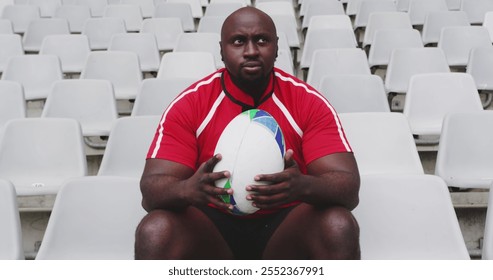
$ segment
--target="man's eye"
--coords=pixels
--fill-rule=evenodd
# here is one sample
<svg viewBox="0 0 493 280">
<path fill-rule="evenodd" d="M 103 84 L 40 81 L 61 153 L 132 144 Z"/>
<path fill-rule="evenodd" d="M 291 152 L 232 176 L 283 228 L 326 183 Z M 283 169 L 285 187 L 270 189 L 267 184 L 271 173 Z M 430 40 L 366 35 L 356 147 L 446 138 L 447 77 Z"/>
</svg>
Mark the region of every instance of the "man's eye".
<svg viewBox="0 0 493 280">
<path fill-rule="evenodd" d="M 260 44 L 264 44 L 267 43 L 267 40 L 264 38 L 260 38 L 256 41 Z"/>
<path fill-rule="evenodd" d="M 244 41 L 241 39 L 235 39 L 233 42 L 234 45 L 241 45 Z"/>
</svg>

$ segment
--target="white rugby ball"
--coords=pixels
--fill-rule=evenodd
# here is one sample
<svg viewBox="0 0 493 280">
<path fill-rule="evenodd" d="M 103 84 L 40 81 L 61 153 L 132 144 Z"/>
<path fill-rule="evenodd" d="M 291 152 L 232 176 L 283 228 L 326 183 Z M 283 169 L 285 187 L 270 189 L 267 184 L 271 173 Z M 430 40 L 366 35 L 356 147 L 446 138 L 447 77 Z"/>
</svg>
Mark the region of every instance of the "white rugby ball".
<svg viewBox="0 0 493 280">
<path fill-rule="evenodd" d="M 269 182 L 257 182 L 253 179 L 256 175 L 278 173 L 284 169 L 285 141 L 281 130 L 275 119 L 265 111 L 256 109 L 252 109 L 241 113 L 228 124 L 223 131 L 216 145 L 215 154 L 221 153 L 223 159 L 217 163 L 213 172 L 226 171 L 230 171 L 231 177 L 216 181 L 216 187 L 231 188 L 234 190 L 233 195 L 221 196 L 224 201 L 231 204 L 235 207 L 231 212 L 238 215 L 244 215 L 256 212 L 258 208 L 253 206 L 251 201 L 245 199 L 248 193 L 246 186 L 254 184 L 269 184 Z"/>
</svg>

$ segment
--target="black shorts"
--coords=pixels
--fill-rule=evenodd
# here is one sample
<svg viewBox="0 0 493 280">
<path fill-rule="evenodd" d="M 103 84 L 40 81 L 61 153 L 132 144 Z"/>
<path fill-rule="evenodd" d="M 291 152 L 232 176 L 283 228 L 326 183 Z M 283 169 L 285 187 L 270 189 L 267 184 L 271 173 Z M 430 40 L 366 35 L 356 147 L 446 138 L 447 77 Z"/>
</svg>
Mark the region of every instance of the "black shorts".
<svg viewBox="0 0 493 280">
<path fill-rule="evenodd" d="M 220 232 L 222 236 L 229 246 L 233 253 L 235 258 L 244 260 L 251 259 L 261 259 L 266 245 L 272 235 L 288 214 L 294 207 L 290 207 L 284 208 L 277 212 L 256 218 L 243 218 L 232 215 L 210 207 L 204 207 L 199 210 L 206 214 Z"/>
</svg>

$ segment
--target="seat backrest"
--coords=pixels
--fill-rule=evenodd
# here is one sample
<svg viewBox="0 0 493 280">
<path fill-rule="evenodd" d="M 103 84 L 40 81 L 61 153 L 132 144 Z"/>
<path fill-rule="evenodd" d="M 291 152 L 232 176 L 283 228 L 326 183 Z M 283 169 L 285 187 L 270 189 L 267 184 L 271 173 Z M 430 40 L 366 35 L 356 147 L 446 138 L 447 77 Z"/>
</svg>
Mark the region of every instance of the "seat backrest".
<svg viewBox="0 0 493 280">
<path fill-rule="evenodd" d="M 352 21 L 351 23 L 351 18 L 347 15 L 315 15 L 317 16 L 312 16 L 309 23 L 307 28 L 309 29 L 326 28 L 347 28 L 352 30 L 353 28 Z"/>
<path fill-rule="evenodd" d="M 0 46 L 2 46 L 0 49 L 0 73 L 3 71 L 7 62 L 10 57 L 24 54 L 24 49 L 23 49 L 21 36 L 17 34 L 0 34 Z"/>
<path fill-rule="evenodd" d="M 26 52 L 39 52 L 42 42 L 45 37 L 49 35 L 59 34 L 63 34 L 67 35 L 70 34 L 69 25 L 67 20 L 62 18 L 42 18 L 40 19 L 35 19 L 30 22 L 23 36 L 23 47 Z"/>
<path fill-rule="evenodd" d="M 38 19 L 41 17 L 39 7 L 32 5 L 7 5 L 3 7 L 3 11 L 0 17 L 1 18 L 10 20 L 12 24 L 13 30 L 16 33 L 23 34 L 26 30 L 31 20 Z"/>
<path fill-rule="evenodd" d="M 276 30 L 279 32 L 285 33 L 287 37 L 289 45 L 292 48 L 299 49 L 300 47 L 301 41 L 299 33 L 299 29 L 298 24 L 296 18 L 289 15 L 280 15 L 274 14 L 276 15 L 270 15 L 276 27 Z"/>
<path fill-rule="evenodd" d="M 421 35 L 419 31 L 415 29 L 379 29 L 374 34 L 373 41 L 369 51 L 368 60 L 370 67 L 381 66 L 387 66 L 390 60 L 392 51 L 397 48 L 420 48 L 424 47 L 421 37 Z"/>
<path fill-rule="evenodd" d="M 360 227 L 361 259 L 390 260 L 445 260 L 466 260 L 470 259 L 448 189 L 446 185 L 441 178 L 431 175 L 421 175 L 386 174 L 382 175 L 365 175 L 361 177 L 360 198 L 360 204 L 352 211 Z"/>
<path fill-rule="evenodd" d="M 214 57 L 210 52 L 168 52 L 163 55 L 161 60 L 160 67 L 158 71 L 157 78 L 192 78 L 199 79 L 204 77 L 217 70 Z"/>
<path fill-rule="evenodd" d="M 142 196 L 139 187 L 139 179 L 135 178 L 112 177 L 108 176 L 91 176 L 67 181 L 62 188 L 56 199 L 39 252 L 36 257 L 37 261 L 49 259 L 56 260 L 80 260 L 125 259 L 130 260 L 134 258 L 134 237 L 136 227 L 145 214 L 144 210 L 141 205 Z"/>
<path fill-rule="evenodd" d="M 203 11 L 201 2 L 200 1 L 202 0 L 167 0 L 168 3 L 184 3 L 189 5 L 190 6 L 193 18 L 198 19 L 200 19 L 203 15 Z"/>
<path fill-rule="evenodd" d="M 346 15 L 343 4 L 339 1 L 330 0 L 328 1 L 322 1 L 310 2 L 307 7 L 301 23 L 301 28 L 304 29 L 308 28 L 311 17 L 318 15 Z"/>
<path fill-rule="evenodd" d="M 319 28 L 321 29 L 307 30 L 306 36 L 302 53 L 301 57 L 300 64 L 301 69 L 305 69 L 311 67 L 312 58 L 314 51 L 318 49 L 331 48 L 357 48 L 357 43 L 355 35 L 353 31 L 345 28 L 340 29 L 328 28 Z"/>
<path fill-rule="evenodd" d="M 221 38 L 220 34 L 216 33 L 196 32 L 192 33 L 183 33 L 179 36 L 173 52 L 209 52 L 214 56 L 216 67 L 219 68 L 223 67 L 224 65 L 220 51 L 220 45 L 219 45 Z"/>
<path fill-rule="evenodd" d="M 150 33 L 121 33 L 113 35 L 110 41 L 108 48 L 109 51 L 129 51 L 133 52 L 138 55 L 139 60 L 140 68 L 142 72 L 156 72 L 158 71 L 161 58 L 155 35 Z"/>
<path fill-rule="evenodd" d="M 466 73 L 429 73 L 414 75 L 410 78 L 409 85 L 403 110 L 403 114 L 408 118 L 413 134 L 418 135 L 440 135 L 442 127 L 443 120 L 446 114 L 457 112 L 475 112 L 483 110 L 482 104 L 472 76 Z"/>
<path fill-rule="evenodd" d="M 325 76 L 322 79 L 319 88 L 320 92 L 326 97 L 338 113 L 371 112 L 390 112 L 389 105 L 383 83 L 383 81 L 380 76 L 364 74 L 354 74 L 340 75 L 334 74 Z"/>
<path fill-rule="evenodd" d="M 370 75 L 371 73 L 368 63 L 368 59 L 365 51 L 359 48 L 334 48 L 332 49 L 319 49 L 314 51 L 307 78 L 307 82 L 317 89 L 320 88 L 320 84 L 323 77 L 327 75 L 365 74 Z"/>
<path fill-rule="evenodd" d="M 373 2 L 382 1 L 382 0 L 351 0 L 347 0 L 346 10 L 346 14 L 350 16 L 355 17 L 358 13 L 362 2 L 365 1 Z M 386 1 L 387 0 L 383 0 L 384 1 Z"/>
<path fill-rule="evenodd" d="M 447 5 L 446 0 L 410 0 L 409 5 L 408 13 L 412 24 L 416 26 L 420 26 L 424 24 L 425 20 L 427 14 L 433 11 L 447 11 L 449 10 Z"/>
<path fill-rule="evenodd" d="M 474 79 L 478 90 L 493 90 L 493 47 L 489 46 L 490 47 L 479 47 L 471 49 L 471 51 L 466 69 L 466 72 L 471 75 Z"/>
<path fill-rule="evenodd" d="M 469 57 L 472 48 L 481 47 L 490 47 L 492 43 L 487 28 L 480 26 L 454 26 L 452 27 L 446 27 L 442 28 L 437 46 L 443 50 L 446 56 L 448 63 L 451 67 L 458 66 L 466 67 Z"/>
<path fill-rule="evenodd" d="M 116 102 L 111 82 L 104 80 L 76 79 L 67 79 L 53 83 L 53 89 L 48 96 L 42 112 L 41 117 L 58 118 L 71 118 L 77 120 L 81 125 L 83 136 L 108 136 L 114 121 L 118 118 Z"/>
<path fill-rule="evenodd" d="M 0 34 L 12 34 L 14 33 L 12 25 L 12 22 L 8 19 L 0 18 Z"/>
<path fill-rule="evenodd" d="M 27 0 L 27 4 L 30 5 L 34 5 L 39 7 L 40 11 L 40 16 L 45 18 L 49 18 L 54 16 L 55 12 L 58 7 L 62 6 L 62 0 Z"/>
<path fill-rule="evenodd" d="M 159 51 L 165 52 L 166 51 L 172 51 L 175 45 L 180 34 L 184 32 L 180 18 L 174 18 L 170 17 L 168 18 L 147 18 L 143 20 L 141 28 L 140 33 L 149 33 L 155 36 Z"/>
<path fill-rule="evenodd" d="M 105 50 L 108 48 L 111 38 L 114 34 L 123 33 L 127 32 L 124 20 L 120 18 L 100 17 L 102 18 L 90 18 L 86 20 L 83 27 L 82 34 L 87 35 L 89 39 L 91 50 Z"/>
<path fill-rule="evenodd" d="M 268 14 L 269 15 L 274 15 L 278 14 L 285 15 L 289 15 L 295 17 L 295 11 L 292 3 L 291 2 L 281 1 L 280 2 L 276 1 L 267 1 L 269 2 L 265 2 L 255 3 L 255 7 Z"/>
<path fill-rule="evenodd" d="M 7 80 L 20 82 L 24 88 L 25 100 L 38 100 L 46 98 L 51 88 L 53 82 L 64 79 L 59 58 L 54 55 L 38 55 L 24 55 L 14 56 L 9 59 L 2 75 L 2 80 Z"/>
<path fill-rule="evenodd" d="M 79 5 L 62 5 L 56 9 L 55 13 L 53 18 L 63 18 L 68 21 L 69 27 L 71 33 L 80 33 L 82 32 L 85 20 L 91 18 L 91 12 L 89 6 Z"/>
<path fill-rule="evenodd" d="M 104 10 L 103 17 L 109 17 L 120 18 L 124 20 L 126 29 L 129 32 L 136 32 L 140 30 L 142 24 L 143 18 L 141 11 L 140 6 L 136 4 L 114 4 L 110 5 L 107 5 Z"/>
<path fill-rule="evenodd" d="M 144 169 L 146 156 L 159 124 L 160 116 L 134 116 L 119 118 L 114 124 L 112 128 L 99 170 L 98 171 L 98 176 L 118 176 L 140 178 Z"/>
<path fill-rule="evenodd" d="M 116 100 L 117 99 L 135 99 L 138 89 L 143 78 L 138 56 L 136 53 L 128 51 L 92 51 L 87 57 L 85 65 L 81 73 L 81 79 L 98 79 L 109 80 L 113 85 Z"/>
<path fill-rule="evenodd" d="M 105 7 L 108 5 L 108 1 L 94 0 L 75 0 L 74 4 L 77 5 L 81 5 L 89 7 L 91 12 L 91 16 L 94 17 L 101 17 L 103 16 Z"/>
<path fill-rule="evenodd" d="M 225 19 L 226 19 L 226 16 L 222 15 L 223 16 L 210 16 L 206 15 L 200 19 L 199 24 L 198 22 L 197 32 L 215 33 L 219 34 L 221 33 L 221 29 Z"/>
<path fill-rule="evenodd" d="M 389 0 L 371 1 L 365 0 L 360 3 L 358 11 L 355 17 L 354 26 L 356 28 L 366 28 L 370 14 L 376 12 L 397 12 L 397 8 L 395 3 L 393 0 Z"/>
<path fill-rule="evenodd" d="M 460 10 L 466 12 L 468 16 L 469 22 L 472 24 L 482 24 L 484 20 L 485 14 L 485 13 L 489 11 L 493 11 L 493 2 L 489 0 L 477 0 L 473 1 L 469 0 L 462 0 L 461 3 Z"/>
<path fill-rule="evenodd" d="M 70 119 L 42 118 L 23 118 L 21 119 L 13 119 L 6 123 L 0 147 L 0 177 L 10 180 L 14 184 L 18 195 L 33 195 L 56 194 L 64 180 L 71 178 L 87 176 L 87 165 L 80 125 L 76 120 Z"/>
<path fill-rule="evenodd" d="M 0 81 L 0 100 L 1 98 L 0 107 L 0 137 L 4 126 L 6 122 L 12 119 L 21 118 L 26 118 L 26 104 L 23 89 L 21 84 L 17 82 L 9 81 Z"/>
<path fill-rule="evenodd" d="M 226 16 L 238 9 L 245 6 L 246 5 L 239 2 L 224 2 L 222 3 L 210 3 L 206 8 L 204 13 L 204 17 L 211 16 Z"/>
<path fill-rule="evenodd" d="M 149 78 L 143 80 L 139 89 L 139 91 L 132 110 L 132 116 L 139 116 L 150 115 L 161 116 L 170 103 L 185 89 L 197 80 L 193 78 Z"/>
<path fill-rule="evenodd" d="M 404 93 L 408 92 L 409 80 L 414 74 L 431 73 L 442 73 L 451 72 L 443 50 L 439 48 L 429 47 L 425 48 L 397 48 L 392 51 L 388 65 L 384 81 L 387 92 Z"/>
<path fill-rule="evenodd" d="M 153 16 L 155 7 L 154 4 L 154 0 L 120 0 L 119 3 L 122 4 L 138 5 L 140 8 L 143 18 L 150 18 Z"/>
<path fill-rule="evenodd" d="M 57 35 L 49 35 L 44 38 L 41 44 L 39 54 L 48 55 L 56 55 L 60 60 L 62 72 L 66 74 L 80 74 L 83 68 L 88 55 L 91 51 L 88 36 L 81 34 L 61 34 Z"/>
<path fill-rule="evenodd" d="M 277 55 L 276 60 L 274 66 L 292 75 L 295 75 L 294 69 L 292 56 L 290 50 L 283 49 L 279 49 Z"/>
<path fill-rule="evenodd" d="M 493 205 L 493 193 L 491 192 L 490 191 L 488 202 L 488 207 L 487 209 L 485 225 L 484 234 L 482 254 L 482 259 L 485 260 L 493 260 L 493 207 L 490 206 Z"/>
<path fill-rule="evenodd" d="M 383 174 L 387 173 L 406 174 L 424 174 L 423 168 L 417 150 L 407 119 L 403 114 L 399 113 L 371 112 L 365 113 L 341 113 L 340 116 L 348 141 L 352 148 L 359 167 L 360 174 Z"/>
<path fill-rule="evenodd" d="M 426 17 L 423 25 L 422 34 L 422 40 L 425 45 L 430 44 L 434 44 L 438 43 L 440 35 L 441 30 L 443 27 L 456 26 L 469 26 L 470 24 L 468 20 L 467 15 L 464 11 L 436 11 L 434 12 L 429 12 Z"/>
<path fill-rule="evenodd" d="M 371 45 L 375 31 L 382 28 L 390 28 L 411 29 L 413 28 L 408 14 L 404 12 L 375 12 L 369 15 L 369 16 L 367 25 L 365 29 L 362 46 L 366 47 Z"/>
<path fill-rule="evenodd" d="M 493 155 L 493 147 L 491 144 L 493 140 L 493 132 L 490 128 L 493 124 L 493 112 L 488 110 L 475 112 L 453 113 L 447 114 L 444 118 L 440 139 L 435 168 L 435 174 L 441 177 L 446 182 L 448 186 L 464 188 L 489 188 L 493 181 L 493 177 L 491 173 L 493 166 L 491 159 Z"/>
<path fill-rule="evenodd" d="M 161 3 L 156 6 L 154 13 L 153 18 L 176 18 L 174 17 L 180 18 L 182 24 L 183 30 L 187 32 L 191 32 L 195 31 L 195 27 L 194 18 L 192 14 L 192 10 L 190 5 L 186 3 L 182 3 L 174 2 L 176 3 L 168 2 L 164 2 L 166 3 Z"/>
<path fill-rule="evenodd" d="M 490 39 L 493 43 L 493 11 L 489 11 L 485 13 L 485 18 L 483 23 L 482 26 L 488 30 L 490 37 Z"/>
<path fill-rule="evenodd" d="M 23 249 L 21 225 L 16 192 L 14 186 L 7 180 L 0 179 L 0 223 L 2 230 L 0 230 L 0 260 L 20 260 L 25 259 Z"/>
</svg>

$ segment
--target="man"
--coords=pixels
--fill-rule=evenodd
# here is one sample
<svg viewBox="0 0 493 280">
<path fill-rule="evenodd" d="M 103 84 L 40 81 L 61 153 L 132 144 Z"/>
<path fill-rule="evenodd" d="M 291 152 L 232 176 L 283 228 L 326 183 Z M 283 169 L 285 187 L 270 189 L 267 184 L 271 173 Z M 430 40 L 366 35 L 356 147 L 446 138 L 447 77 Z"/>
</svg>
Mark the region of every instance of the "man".
<svg viewBox="0 0 493 280">
<path fill-rule="evenodd" d="M 164 113 L 151 146 L 141 181 L 144 208 L 149 212 L 139 225 L 136 232 L 135 255 L 138 259 L 359 259 L 359 228 L 350 211 L 358 204 L 359 175 L 356 163 L 337 116 L 328 102 L 309 85 L 273 67 L 277 54 L 277 36 L 274 23 L 268 15 L 252 7 L 245 7 L 234 12 L 225 20 L 221 34 L 221 54 L 226 67 L 197 82 L 180 94 Z M 228 213 L 233 206 L 222 201 L 218 196 L 232 194 L 232 190 L 215 187 L 214 181 L 230 176 L 229 171 L 213 172 L 214 166 L 222 157 L 213 153 L 219 136 L 228 123 L 241 112 L 255 107 L 269 112 L 278 122 L 283 132 L 287 148 L 284 171 L 274 174 L 259 174 L 255 180 L 272 182 L 269 186 L 255 185 L 245 187 L 254 193 L 247 197 L 260 211 L 242 218 Z"/>
</svg>

